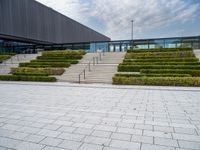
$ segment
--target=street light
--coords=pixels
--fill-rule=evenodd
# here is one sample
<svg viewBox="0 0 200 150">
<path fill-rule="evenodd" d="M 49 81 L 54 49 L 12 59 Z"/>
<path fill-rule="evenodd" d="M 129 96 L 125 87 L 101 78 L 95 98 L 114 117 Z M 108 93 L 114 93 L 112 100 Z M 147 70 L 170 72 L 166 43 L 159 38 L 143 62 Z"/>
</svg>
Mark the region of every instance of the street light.
<svg viewBox="0 0 200 150">
<path fill-rule="evenodd" d="M 133 26 L 134 20 L 131 20 L 132 25 L 131 32 L 131 42 L 132 44 L 131 45 L 133 50 Z"/>
<path fill-rule="evenodd" d="M 131 32 L 131 40 L 133 40 L 133 24 L 134 20 L 131 20 L 132 25 Z"/>
</svg>

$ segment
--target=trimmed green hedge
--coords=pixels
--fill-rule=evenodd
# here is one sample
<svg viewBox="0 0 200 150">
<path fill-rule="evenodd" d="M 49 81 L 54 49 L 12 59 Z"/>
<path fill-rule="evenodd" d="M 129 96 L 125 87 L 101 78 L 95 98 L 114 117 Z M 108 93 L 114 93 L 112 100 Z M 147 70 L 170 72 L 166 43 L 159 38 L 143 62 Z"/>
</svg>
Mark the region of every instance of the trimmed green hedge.
<svg viewBox="0 0 200 150">
<path fill-rule="evenodd" d="M 41 55 L 43 56 L 38 56 L 37 59 L 46 59 L 51 60 L 49 59 L 56 60 L 64 60 L 68 59 L 73 60 L 78 60 L 83 58 L 83 56 L 81 55 L 69 55 L 63 56 L 65 55 L 55 56 L 47 56 Z"/>
<path fill-rule="evenodd" d="M 129 50 L 125 57 L 123 63 L 119 64 L 118 69 L 121 73 L 116 74 L 113 78 L 113 84 L 136 85 L 148 85 L 171 86 L 200 86 L 200 64 L 199 59 L 196 58 L 191 48 L 187 48 L 183 49 L 164 49 L 142 50 Z M 127 72 L 141 72 L 138 74 L 132 74 Z"/>
<path fill-rule="evenodd" d="M 191 75 L 187 74 L 115 74 L 115 76 L 120 77 L 193 77 Z"/>
<path fill-rule="evenodd" d="M 193 70 L 183 69 L 185 70 L 181 69 L 141 69 L 140 72 L 142 74 L 189 74 L 194 77 L 200 77 L 200 70 Z"/>
<path fill-rule="evenodd" d="M 127 59 L 134 58 L 149 57 L 193 57 L 195 56 L 192 51 L 182 51 L 178 52 L 153 52 L 137 53 L 127 53 L 125 58 L 129 58 Z"/>
<path fill-rule="evenodd" d="M 159 49 L 135 49 L 129 50 L 126 52 L 131 53 L 137 53 L 152 52 L 169 52 L 174 51 L 172 52 L 177 51 L 192 51 L 192 48 L 159 48 L 161 49 L 157 48 Z"/>
<path fill-rule="evenodd" d="M 49 56 L 47 57 L 52 56 L 58 56 L 56 57 L 61 56 L 65 55 L 63 56 L 68 55 L 85 55 L 86 53 L 86 51 L 82 50 L 54 50 L 52 51 L 46 51 L 42 52 L 43 57 L 44 56 Z"/>
<path fill-rule="evenodd" d="M 48 74 L 46 73 L 34 73 L 20 72 L 15 72 L 17 73 L 13 73 L 13 75 L 17 75 L 26 76 L 48 76 Z"/>
<path fill-rule="evenodd" d="M 13 75 L 0 75 L 0 80 L 3 81 L 30 81 L 45 82 L 56 82 L 56 78 L 55 77 L 41 76 L 29 76 Z"/>
<path fill-rule="evenodd" d="M 81 55 L 67 55 L 65 56 L 61 56 L 57 57 L 51 56 L 38 56 L 37 59 L 49 59 L 53 60 L 58 59 L 66 59 L 64 60 L 68 59 L 72 60 L 76 59 L 74 60 L 81 59 L 84 57 Z"/>
<path fill-rule="evenodd" d="M 0 52 L 0 55 L 9 55 L 13 56 L 17 54 L 16 53 L 8 52 Z"/>
<path fill-rule="evenodd" d="M 82 50 L 76 51 L 68 50 L 62 51 L 58 50 L 60 51 L 46 51 L 42 53 L 42 56 L 38 56 L 36 60 L 32 60 L 31 62 L 21 63 L 20 63 L 18 68 L 12 68 L 10 72 L 14 75 L 6 75 L 0 76 L 0 80 L 11 81 L 38 81 L 53 82 L 57 81 L 55 77 L 50 77 L 47 75 L 61 75 L 63 74 L 65 70 L 64 68 L 68 68 L 72 64 L 76 64 L 80 61 L 77 61 L 82 58 L 86 53 L 86 52 Z M 0 54 L 0 58 L 4 58 L 5 56 Z"/>
<path fill-rule="evenodd" d="M 11 73 L 15 74 L 18 73 L 28 73 L 37 74 L 41 74 L 56 75 L 62 75 L 65 71 L 65 69 L 63 68 L 34 68 L 24 67 L 20 67 L 18 68 L 11 68 Z"/>
<path fill-rule="evenodd" d="M 83 56 L 84 54 L 85 56 L 86 52 L 82 50 L 77 50 L 79 51 L 75 50 L 67 50 L 61 51 L 62 50 L 58 51 L 44 51 L 42 54 L 42 56 L 39 56 L 38 59 L 48 59 L 46 58 L 51 59 L 49 58 L 54 59 L 81 59 Z"/>
<path fill-rule="evenodd" d="M 148 58 L 142 59 L 124 59 L 124 62 L 199 62 L 199 59 L 194 57 L 191 57 L 187 58 L 156 58 L 146 59 Z"/>
<path fill-rule="evenodd" d="M 124 62 L 119 65 L 200 65 L 200 62 Z"/>
<path fill-rule="evenodd" d="M 117 76 L 113 77 L 113 84 L 128 85 L 148 85 L 165 86 L 198 86 L 199 88 L 200 84 L 200 77 L 115 77 Z"/>
<path fill-rule="evenodd" d="M 22 67 L 28 67 L 39 68 L 42 67 L 40 68 L 45 67 L 64 67 L 68 68 L 70 65 L 70 63 L 62 62 L 33 62 L 29 63 L 20 63 L 19 66 Z"/>
<path fill-rule="evenodd" d="M 72 60 L 62 59 L 39 59 L 35 60 L 31 60 L 31 62 L 66 62 L 72 64 L 76 64 L 80 61 L 76 60 Z"/>
<path fill-rule="evenodd" d="M 4 62 L 3 61 L 12 57 L 11 55 L 0 55 L 0 63 Z"/>
<path fill-rule="evenodd" d="M 118 71 L 121 72 L 138 72 L 142 69 L 187 69 L 196 70 L 200 69 L 200 65 L 195 65 L 197 66 L 193 65 L 119 65 L 118 67 Z"/>
</svg>

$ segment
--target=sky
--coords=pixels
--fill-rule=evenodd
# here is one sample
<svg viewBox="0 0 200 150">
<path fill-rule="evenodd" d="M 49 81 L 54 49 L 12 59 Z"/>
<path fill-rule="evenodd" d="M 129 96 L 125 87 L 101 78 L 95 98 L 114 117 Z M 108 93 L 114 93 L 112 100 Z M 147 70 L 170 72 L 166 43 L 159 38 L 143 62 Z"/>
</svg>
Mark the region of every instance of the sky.
<svg viewBox="0 0 200 150">
<path fill-rule="evenodd" d="M 200 35 L 200 0 L 36 0 L 71 18 L 99 32 L 108 36 L 113 40 L 124 40 L 131 39 L 131 31 L 132 29 L 131 20 L 134 20 L 133 27 L 133 33 L 134 39 L 157 38 L 165 37 L 188 36 L 193 36 Z"/>
</svg>

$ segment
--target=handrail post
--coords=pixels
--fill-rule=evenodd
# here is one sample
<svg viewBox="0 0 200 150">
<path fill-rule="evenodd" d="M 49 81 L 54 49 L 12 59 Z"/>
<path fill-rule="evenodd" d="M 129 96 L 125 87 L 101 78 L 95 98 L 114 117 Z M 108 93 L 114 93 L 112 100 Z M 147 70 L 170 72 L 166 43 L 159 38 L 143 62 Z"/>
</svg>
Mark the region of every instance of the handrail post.
<svg viewBox="0 0 200 150">
<path fill-rule="evenodd" d="M 81 74 L 79 74 L 79 85 L 81 82 Z"/>
<path fill-rule="evenodd" d="M 11 60 L 11 64 L 13 64 L 13 56 L 9 59 Z"/>
<path fill-rule="evenodd" d="M 86 72 L 84 68 L 84 79 L 86 79 Z"/>
<path fill-rule="evenodd" d="M 90 65 L 90 61 L 88 64 L 89 68 L 89 73 L 91 70 Z"/>
<path fill-rule="evenodd" d="M 95 57 L 93 57 L 93 67 L 95 64 Z"/>
</svg>

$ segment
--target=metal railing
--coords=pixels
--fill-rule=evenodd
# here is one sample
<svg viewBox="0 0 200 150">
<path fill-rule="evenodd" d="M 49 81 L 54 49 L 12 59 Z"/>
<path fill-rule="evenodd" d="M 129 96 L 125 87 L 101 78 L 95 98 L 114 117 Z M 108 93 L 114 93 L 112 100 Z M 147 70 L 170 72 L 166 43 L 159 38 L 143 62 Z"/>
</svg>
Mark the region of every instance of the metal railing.
<svg viewBox="0 0 200 150">
<path fill-rule="evenodd" d="M 89 73 L 90 72 L 92 71 L 91 66 L 92 63 L 94 67 L 95 65 L 100 63 L 98 62 L 102 60 L 102 53 L 103 53 L 103 57 L 105 54 L 106 53 L 102 52 L 98 52 L 98 56 L 91 58 L 93 59 L 89 61 L 86 66 L 81 72 L 78 76 L 78 82 L 80 85 L 81 81 L 81 77 L 83 74 L 83 79 L 86 79 L 86 73 L 87 69 Z"/>
</svg>

